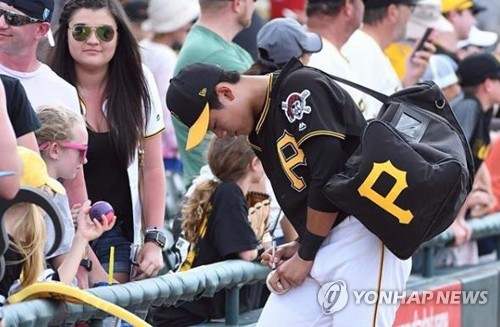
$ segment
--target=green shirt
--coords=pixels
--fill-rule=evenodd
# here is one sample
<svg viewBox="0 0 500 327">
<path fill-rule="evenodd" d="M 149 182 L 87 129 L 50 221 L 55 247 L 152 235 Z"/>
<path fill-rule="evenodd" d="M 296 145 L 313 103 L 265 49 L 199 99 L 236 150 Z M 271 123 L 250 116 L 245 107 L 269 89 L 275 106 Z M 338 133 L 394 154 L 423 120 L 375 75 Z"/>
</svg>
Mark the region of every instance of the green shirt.
<svg viewBox="0 0 500 327">
<path fill-rule="evenodd" d="M 253 61 L 249 53 L 238 45 L 234 43 L 229 43 L 217 34 L 206 28 L 195 24 L 191 29 L 181 50 L 174 71 L 174 77 L 184 67 L 193 63 L 211 63 L 216 64 L 227 70 L 234 70 L 242 72 L 250 67 Z M 183 165 L 184 182 L 187 189 L 191 185 L 192 181 L 199 173 L 201 167 L 207 163 L 206 153 L 212 133 L 207 133 L 203 141 L 196 147 L 189 151 L 185 150 L 188 132 L 188 128 L 173 115 L 172 119 L 178 143 L 179 151 Z"/>
</svg>

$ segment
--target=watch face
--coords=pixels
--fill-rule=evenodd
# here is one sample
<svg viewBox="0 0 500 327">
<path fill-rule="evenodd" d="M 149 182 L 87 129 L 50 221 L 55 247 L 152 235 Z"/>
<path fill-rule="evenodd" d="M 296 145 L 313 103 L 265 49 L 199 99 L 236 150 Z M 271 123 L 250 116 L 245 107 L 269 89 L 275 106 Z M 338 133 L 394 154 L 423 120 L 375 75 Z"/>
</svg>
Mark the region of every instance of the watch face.
<svg viewBox="0 0 500 327">
<path fill-rule="evenodd" d="M 162 242 L 162 247 L 165 246 L 166 241 L 166 237 L 163 233 L 159 233 L 157 239 L 161 244 Z"/>
</svg>

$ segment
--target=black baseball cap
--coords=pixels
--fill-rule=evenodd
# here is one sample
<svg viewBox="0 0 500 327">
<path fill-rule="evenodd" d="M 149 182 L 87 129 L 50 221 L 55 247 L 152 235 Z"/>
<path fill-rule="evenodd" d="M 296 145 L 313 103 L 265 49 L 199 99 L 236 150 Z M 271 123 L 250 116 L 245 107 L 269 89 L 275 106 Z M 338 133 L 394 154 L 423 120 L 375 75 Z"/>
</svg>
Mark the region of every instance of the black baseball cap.
<svg viewBox="0 0 500 327">
<path fill-rule="evenodd" d="M 366 1 L 365 2 L 365 9 L 373 9 L 387 7 L 391 4 L 396 4 L 408 5 L 412 6 L 417 4 L 419 0 L 368 0 Z"/>
<path fill-rule="evenodd" d="M 30 17 L 38 19 L 46 22 L 50 22 L 54 8 L 54 0 L 0 0 L 0 1 L 5 3 L 15 8 Z"/>
<path fill-rule="evenodd" d="M 500 63 L 496 57 L 489 53 L 483 53 L 479 54 L 474 54 L 467 57 L 460 62 L 457 72 L 460 80 L 460 85 L 465 86 L 476 86 L 482 83 L 487 78 L 491 78 L 500 79 Z"/>
<path fill-rule="evenodd" d="M 208 99 L 212 96 L 216 86 L 219 82 L 223 71 L 220 67 L 212 64 L 196 63 L 187 66 L 181 70 L 177 76 L 171 79 L 166 98 L 167 106 L 173 115 L 189 128 L 186 146 L 186 151 L 195 147 L 202 141 L 208 130 L 209 124 L 209 109 Z"/>
</svg>

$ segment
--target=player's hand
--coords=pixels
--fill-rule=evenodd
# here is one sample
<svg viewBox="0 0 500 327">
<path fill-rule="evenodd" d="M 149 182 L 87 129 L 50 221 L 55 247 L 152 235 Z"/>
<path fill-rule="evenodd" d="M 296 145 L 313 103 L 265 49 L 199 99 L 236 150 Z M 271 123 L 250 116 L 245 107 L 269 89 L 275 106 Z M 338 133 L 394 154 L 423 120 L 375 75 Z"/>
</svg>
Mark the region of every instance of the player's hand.
<svg viewBox="0 0 500 327">
<path fill-rule="evenodd" d="M 137 256 L 138 267 L 134 267 L 135 271 L 135 277 L 131 279 L 134 281 L 156 276 L 160 270 L 164 265 L 162 250 L 159 246 L 152 242 L 147 242 L 143 244 L 143 245 Z"/>
<path fill-rule="evenodd" d="M 293 241 L 282 245 L 276 248 L 275 254 L 273 259 L 272 252 L 272 248 L 268 248 L 261 256 L 261 263 L 267 266 L 272 269 L 279 266 L 296 254 L 300 245 L 297 241 Z M 274 261 L 274 268 L 273 266 L 273 260 Z"/>
<path fill-rule="evenodd" d="M 292 257 L 277 268 L 274 274 L 272 279 L 276 280 L 276 284 L 272 284 L 273 281 L 270 282 L 273 288 L 280 286 L 277 284 L 278 280 L 281 284 L 282 288 L 287 289 L 291 287 L 299 286 L 303 283 L 305 279 L 309 274 L 312 267 L 314 261 L 306 261 L 299 257 L 298 253 L 292 256 Z"/>
<path fill-rule="evenodd" d="M 470 235 L 469 231 L 465 228 L 463 224 L 462 224 L 456 219 L 451 225 L 450 227 L 452 232 L 453 232 L 455 240 L 454 245 L 457 246 L 462 245 L 469 241 L 470 239 Z"/>
</svg>

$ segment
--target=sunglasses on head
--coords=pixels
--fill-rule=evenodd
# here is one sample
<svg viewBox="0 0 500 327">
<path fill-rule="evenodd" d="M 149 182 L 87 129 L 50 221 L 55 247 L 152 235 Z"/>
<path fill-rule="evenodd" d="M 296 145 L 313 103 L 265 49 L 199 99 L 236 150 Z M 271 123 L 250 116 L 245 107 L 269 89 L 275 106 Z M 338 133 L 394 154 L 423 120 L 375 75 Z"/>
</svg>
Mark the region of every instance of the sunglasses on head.
<svg viewBox="0 0 500 327">
<path fill-rule="evenodd" d="M 11 26 L 22 26 L 28 24 L 42 22 L 41 20 L 34 18 L 9 11 L 4 9 L 0 9 L 0 17 L 4 16 L 6 23 Z"/>
<path fill-rule="evenodd" d="M 70 28 L 73 38 L 77 41 L 82 42 L 87 40 L 90 36 L 93 30 L 94 31 L 98 39 L 103 42 L 109 42 L 113 40 L 115 35 L 115 31 L 113 27 L 109 25 L 92 26 L 81 24 L 77 24 Z"/>
</svg>

